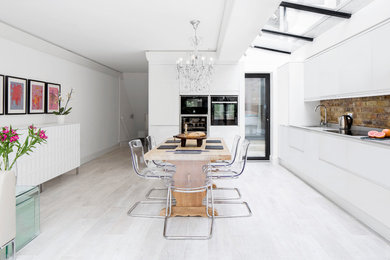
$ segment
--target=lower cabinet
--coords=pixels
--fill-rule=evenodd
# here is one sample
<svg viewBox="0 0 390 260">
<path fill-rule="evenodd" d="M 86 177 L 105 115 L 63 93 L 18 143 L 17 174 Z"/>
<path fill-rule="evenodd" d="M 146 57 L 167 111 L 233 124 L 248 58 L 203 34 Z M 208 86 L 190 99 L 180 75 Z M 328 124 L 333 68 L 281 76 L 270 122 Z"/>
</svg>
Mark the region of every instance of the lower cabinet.
<svg viewBox="0 0 390 260">
<path fill-rule="evenodd" d="M 279 156 L 280 164 L 287 168 L 333 201 L 386 238 L 390 240 L 390 196 L 390 176 L 386 159 L 390 154 L 390 147 L 368 143 L 364 143 L 354 139 L 291 126 L 279 126 Z"/>
</svg>

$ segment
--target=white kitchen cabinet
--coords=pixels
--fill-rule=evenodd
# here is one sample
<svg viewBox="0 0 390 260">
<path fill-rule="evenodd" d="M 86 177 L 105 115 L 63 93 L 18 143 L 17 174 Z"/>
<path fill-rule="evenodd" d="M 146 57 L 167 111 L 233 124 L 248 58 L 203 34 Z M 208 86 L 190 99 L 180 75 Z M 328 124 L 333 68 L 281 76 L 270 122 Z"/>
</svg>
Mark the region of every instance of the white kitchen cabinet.
<svg viewBox="0 0 390 260">
<path fill-rule="evenodd" d="M 178 134 L 179 132 L 179 126 L 177 125 L 168 126 L 166 125 L 163 126 L 159 125 L 158 126 L 154 125 L 155 126 L 151 126 L 149 130 L 149 135 L 153 136 L 155 139 L 156 140 L 156 144 L 159 144 L 165 141 L 167 138 L 172 137 Z"/>
<path fill-rule="evenodd" d="M 179 91 L 179 85 L 175 76 L 176 74 L 176 70 L 175 66 L 169 65 L 161 65 L 149 64 L 149 89 L 148 93 L 149 97 L 149 126 L 156 125 L 165 126 L 179 125 L 180 100 Z"/>
<path fill-rule="evenodd" d="M 217 64 L 215 65 L 209 89 L 204 91 L 196 92 L 192 92 L 184 91 L 180 90 L 180 95 L 239 95 L 241 86 L 243 84 L 244 76 L 242 65 L 239 63 L 237 64 Z"/>
<path fill-rule="evenodd" d="M 372 89 L 377 91 L 389 93 L 390 89 L 390 51 L 389 53 L 390 39 L 389 37 L 390 33 L 390 24 L 386 25 L 381 27 L 380 29 L 372 31 L 371 33 L 373 41 L 372 42 L 372 65 L 373 80 L 371 84 Z"/>
<path fill-rule="evenodd" d="M 390 55 L 388 51 L 390 40 L 388 36 L 390 32 L 390 24 L 386 24 L 375 29 L 356 36 L 305 61 L 305 91 L 304 96 L 306 101 L 353 97 L 386 94 L 390 94 L 390 86 L 388 83 L 390 80 Z"/>
<path fill-rule="evenodd" d="M 305 71 L 304 94 L 305 100 L 315 100 L 319 97 L 328 97 L 333 95 L 339 91 L 339 76 L 340 70 L 337 62 L 338 58 L 338 49 L 333 49 L 328 52 L 327 55 L 320 55 L 309 60 L 305 64 Z"/>
<path fill-rule="evenodd" d="M 210 89 L 210 95 L 239 95 L 241 86 L 243 83 L 244 78 L 244 74 L 243 69 L 241 64 L 228 64 L 224 65 L 216 65 L 214 69 L 214 74 L 212 78 Z"/>
<path fill-rule="evenodd" d="M 390 210 L 388 206 L 390 202 L 390 178 L 388 172 L 388 163 L 387 158 L 390 153 L 390 147 L 383 145 L 360 141 L 353 138 L 323 132 L 288 126 L 279 126 L 279 155 L 280 163 L 321 192 L 329 198 L 363 222 L 388 239 L 390 238 Z"/>
<path fill-rule="evenodd" d="M 233 142 L 235 135 L 241 135 L 240 131 L 241 131 L 240 127 L 238 126 L 210 126 L 210 128 L 208 136 L 210 137 L 223 138 L 229 148 L 232 147 Z"/>
<path fill-rule="evenodd" d="M 314 112 L 315 106 L 319 103 L 315 102 L 304 102 L 304 64 L 299 62 L 291 62 L 293 63 L 288 63 L 278 68 L 277 74 L 278 80 L 277 79 L 279 98 L 279 114 L 280 122 L 287 122 L 292 125 L 310 125 L 319 122 L 319 114 Z"/>
<path fill-rule="evenodd" d="M 339 95 L 346 95 L 350 93 L 363 93 L 371 90 L 372 86 L 372 50 L 371 48 L 373 39 L 367 34 L 355 37 L 353 40 L 347 42 L 336 48 L 338 50 L 338 54 L 335 58 L 334 62 L 337 62 L 339 71 L 339 88 L 336 94 Z"/>
</svg>

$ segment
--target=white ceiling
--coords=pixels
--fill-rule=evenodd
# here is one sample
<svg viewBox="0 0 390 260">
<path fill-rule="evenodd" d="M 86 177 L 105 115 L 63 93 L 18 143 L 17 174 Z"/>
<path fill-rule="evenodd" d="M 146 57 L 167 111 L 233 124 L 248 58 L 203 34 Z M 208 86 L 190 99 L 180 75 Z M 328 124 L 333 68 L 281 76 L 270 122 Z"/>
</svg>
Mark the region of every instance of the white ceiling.
<svg viewBox="0 0 390 260">
<path fill-rule="evenodd" d="M 238 5 L 244 11 L 243 7 L 250 8 L 254 6 L 259 7 L 257 14 L 251 10 L 258 17 L 260 12 L 263 17 L 264 23 L 273 12 L 280 1 L 275 0 L 164 0 L 34 0 L 20 0 L 16 1 L 1 1 L 0 20 L 5 23 L 29 33 L 63 48 L 121 72 L 147 72 L 147 65 L 145 51 L 173 51 L 188 50 L 192 48 L 189 38 L 194 34 L 189 19 L 200 19 L 199 34 L 203 39 L 201 49 L 215 51 L 221 47 L 221 31 L 231 33 L 228 28 L 229 18 L 236 19 L 238 17 L 230 17 L 233 6 Z M 248 26 L 254 36 L 242 45 L 247 47 L 255 36 L 254 27 L 261 28 L 263 24 L 252 24 Z M 242 31 L 246 30 L 235 23 L 234 27 Z M 240 20 L 252 21 L 243 16 Z M 237 42 L 245 39 L 235 38 Z"/>
</svg>

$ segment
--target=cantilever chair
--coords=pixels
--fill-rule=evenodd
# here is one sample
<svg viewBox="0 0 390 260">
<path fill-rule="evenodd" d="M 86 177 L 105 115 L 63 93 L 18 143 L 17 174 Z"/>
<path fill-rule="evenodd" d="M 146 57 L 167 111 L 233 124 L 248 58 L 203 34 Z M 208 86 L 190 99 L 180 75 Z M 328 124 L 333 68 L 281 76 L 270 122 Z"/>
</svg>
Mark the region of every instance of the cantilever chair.
<svg viewBox="0 0 390 260">
<path fill-rule="evenodd" d="M 155 191 L 163 191 L 167 192 L 167 188 L 151 188 L 148 193 L 145 195 L 146 199 L 151 200 L 165 200 L 166 198 L 167 197 L 152 196 L 152 193 Z M 146 146 L 149 152 L 150 151 L 156 147 L 156 142 L 154 137 L 149 135 L 149 136 L 146 137 Z M 161 168 L 170 167 L 174 167 L 174 165 L 169 163 L 166 163 L 162 161 L 157 161 L 153 160 L 151 161 L 154 165 L 155 166 Z"/>
<path fill-rule="evenodd" d="M 247 161 L 248 149 L 250 144 L 248 140 L 244 140 L 243 144 L 241 146 L 238 157 L 233 164 L 226 166 L 218 166 L 218 167 L 210 165 L 208 168 L 206 168 L 207 177 L 211 179 L 235 179 L 242 175 L 243 171 L 244 172 Z M 215 201 L 214 204 L 227 204 L 225 205 L 234 204 L 240 204 L 245 206 L 248 210 L 248 214 L 244 215 L 223 215 L 215 216 L 215 218 L 221 218 L 244 217 L 248 217 L 252 215 L 251 210 L 247 202 L 243 201 L 244 202 L 229 202 Z"/>
<path fill-rule="evenodd" d="M 168 188 L 165 216 L 163 235 L 166 239 L 171 240 L 206 240 L 212 238 L 215 214 L 213 194 L 213 189 L 211 180 L 206 176 L 205 182 L 195 187 L 188 187 L 176 186 L 173 180 L 170 181 Z M 206 205 L 205 209 L 209 220 L 209 231 L 207 235 L 167 235 L 168 223 L 169 217 L 170 219 L 172 212 L 173 196 L 172 191 L 179 193 L 189 193 L 206 192 L 206 197 L 205 201 Z M 211 215 L 209 211 L 210 205 L 211 203 Z"/>
<path fill-rule="evenodd" d="M 145 140 L 146 140 L 146 145 L 149 151 L 156 147 L 156 143 L 155 138 L 151 136 L 147 136 Z M 152 162 L 155 166 L 160 167 L 172 166 L 172 164 L 165 163 L 161 161 L 158 161 L 152 160 Z"/>
<path fill-rule="evenodd" d="M 217 167 L 225 167 L 230 166 L 234 164 L 236 160 L 239 148 L 239 144 L 240 142 L 241 136 L 237 135 L 236 134 L 233 141 L 232 150 L 231 148 L 232 157 L 230 161 L 218 161 L 214 163 L 212 163 L 208 166 L 219 168 Z M 239 189 L 237 188 L 216 187 L 215 188 L 214 186 L 214 190 L 230 191 L 234 191 L 238 194 L 237 195 L 236 197 L 216 197 L 215 199 L 216 201 L 237 200 L 241 199 L 241 193 Z"/>
<path fill-rule="evenodd" d="M 144 151 L 142 143 L 138 138 L 129 142 L 133 168 L 136 174 L 140 177 L 146 179 L 157 179 L 164 180 L 167 186 L 175 170 L 175 167 L 163 167 L 165 168 L 159 167 L 151 166 L 147 164 L 144 158 Z M 163 218 L 164 216 L 151 215 L 143 214 L 136 214 L 132 212 L 140 205 L 143 204 L 161 204 L 161 201 L 138 201 L 132 206 L 128 212 L 128 216 L 139 217 L 158 217 Z"/>
</svg>

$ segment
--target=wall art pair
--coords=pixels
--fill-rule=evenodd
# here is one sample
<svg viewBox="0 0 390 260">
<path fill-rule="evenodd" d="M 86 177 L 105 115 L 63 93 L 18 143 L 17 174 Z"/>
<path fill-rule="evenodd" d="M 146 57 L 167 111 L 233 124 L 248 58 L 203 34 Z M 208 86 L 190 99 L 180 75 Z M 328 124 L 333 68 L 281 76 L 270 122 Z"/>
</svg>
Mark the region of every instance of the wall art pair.
<svg viewBox="0 0 390 260">
<path fill-rule="evenodd" d="M 27 113 L 32 114 L 52 113 L 59 110 L 59 99 L 61 91 L 61 87 L 60 84 L 50 83 L 40 81 L 9 76 L 0 75 L 0 115 L 6 114 L 10 115 L 25 114 Z"/>
</svg>

